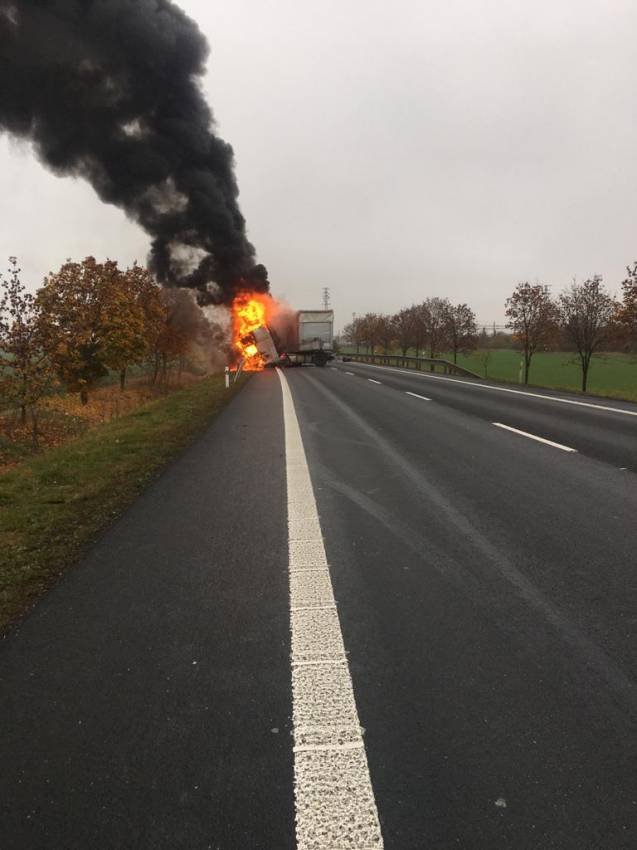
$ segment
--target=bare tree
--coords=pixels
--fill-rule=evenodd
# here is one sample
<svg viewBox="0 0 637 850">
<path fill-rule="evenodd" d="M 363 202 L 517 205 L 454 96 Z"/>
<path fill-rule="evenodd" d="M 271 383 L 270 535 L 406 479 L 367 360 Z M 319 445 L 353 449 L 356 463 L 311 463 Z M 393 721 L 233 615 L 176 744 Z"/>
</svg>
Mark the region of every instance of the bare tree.
<svg viewBox="0 0 637 850">
<path fill-rule="evenodd" d="M 557 318 L 557 311 L 546 287 L 540 284 L 531 284 L 527 282 L 518 284 L 511 296 L 507 299 L 506 304 L 507 327 L 511 328 L 522 346 L 524 361 L 524 385 L 528 384 L 532 357 L 539 347 L 549 341 L 555 330 Z"/>
<path fill-rule="evenodd" d="M 374 349 L 380 342 L 381 329 L 382 319 L 380 315 L 375 313 L 367 313 L 359 320 L 361 324 L 361 332 L 364 343 L 369 348 L 369 353 L 374 354 Z"/>
<path fill-rule="evenodd" d="M 627 277 L 622 283 L 622 302 L 618 307 L 616 318 L 618 326 L 621 331 L 621 342 L 630 351 L 637 351 L 637 262 L 635 262 L 632 267 L 627 267 Z"/>
<path fill-rule="evenodd" d="M 575 282 L 559 296 L 559 311 L 560 325 L 577 350 L 580 360 L 582 372 L 582 392 L 586 392 L 588 375 L 592 356 L 599 348 L 611 333 L 613 319 L 617 312 L 617 303 L 604 288 L 601 276 L 595 276 L 579 284 Z"/>
<path fill-rule="evenodd" d="M 383 314 L 378 316 L 378 339 L 379 343 L 383 348 L 385 354 L 389 353 L 395 340 L 395 328 L 391 316 Z"/>
<path fill-rule="evenodd" d="M 394 337 L 403 356 L 406 356 L 409 349 L 415 346 L 416 338 L 416 322 L 415 309 L 412 307 L 403 309 L 396 313 L 392 318 Z"/>
<path fill-rule="evenodd" d="M 345 326 L 343 333 L 344 339 L 349 343 L 356 346 L 356 354 L 360 353 L 360 346 L 365 344 L 365 331 L 362 317 L 354 318 L 352 322 Z"/>
<path fill-rule="evenodd" d="M 445 350 L 448 340 L 448 329 L 447 322 L 448 312 L 451 305 L 448 299 L 444 299 L 437 297 L 433 297 L 425 300 L 422 305 L 425 328 L 425 338 L 430 358 L 434 359 L 441 351 Z M 435 364 L 431 364 L 432 371 Z"/>
<path fill-rule="evenodd" d="M 475 314 L 467 304 L 462 303 L 457 305 L 449 305 L 446 316 L 446 335 L 453 354 L 453 362 L 457 364 L 457 355 L 459 351 L 469 351 L 476 347 L 477 335 Z"/>
<path fill-rule="evenodd" d="M 428 311 L 425 303 L 414 305 L 410 308 L 413 319 L 413 345 L 417 356 L 419 356 L 420 351 L 425 349 L 427 335 L 428 319 Z"/>
</svg>

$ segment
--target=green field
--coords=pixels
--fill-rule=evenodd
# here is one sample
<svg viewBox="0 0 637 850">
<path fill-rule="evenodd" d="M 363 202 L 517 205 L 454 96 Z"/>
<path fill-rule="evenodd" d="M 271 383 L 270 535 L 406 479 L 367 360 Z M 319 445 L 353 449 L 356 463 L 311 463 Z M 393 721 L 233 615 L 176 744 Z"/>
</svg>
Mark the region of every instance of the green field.
<svg viewBox="0 0 637 850">
<path fill-rule="evenodd" d="M 588 380 L 588 392 L 592 394 L 637 400 L 637 357 L 615 353 L 595 355 L 591 362 Z M 534 385 L 576 391 L 581 391 L 581 369 L 578 356 L 571 352 L 541 352 L 534 355 L 531 366 L 529 383 Z M 489 378 L 513 382 L 519 382 L 521 353 L 513 350 L 492 350 L 486 367 Z M 458 364 L 484 375 L 484 363 L 481 352 L 468 356 L 459 356 Z"/>
<path fill-rule="evenodd" d="M 594 355 L 589 371 L 588 390 L 589 394 L 637 401 L 637 356 L 613 353 Z M 581 371 L 577 354 L 570 352 L 541 352 L 533 356 L 529 385 L 579 392 L 581 387 Z M 458 365 L 484 376 L 490 379 L 519 383 L 521 352 L 508 349 L 488 351 L 488 360 L 485 364 L 485 351 L 477 351 L 470 354 L 458 356 Z M 439 356 L 449 360 L 453 359 L 450 352 Z"/>
<path fill-rule="evenodd" d="M 137 408 L 134 412 L 94 428 L 71 442 L 32 457 L 0 475 L 0 629 L 25 611 L 38 596 L 55 582 L 64 569 L 78 559 L 99 532 L 120 513 L 147 484 L 149 479 L 192 440 L 197 434 L 240 388 L 247 378 L 243 378 L 229 390 L 225 390 L 223 376 L 214 376 Z"/>
</svg>

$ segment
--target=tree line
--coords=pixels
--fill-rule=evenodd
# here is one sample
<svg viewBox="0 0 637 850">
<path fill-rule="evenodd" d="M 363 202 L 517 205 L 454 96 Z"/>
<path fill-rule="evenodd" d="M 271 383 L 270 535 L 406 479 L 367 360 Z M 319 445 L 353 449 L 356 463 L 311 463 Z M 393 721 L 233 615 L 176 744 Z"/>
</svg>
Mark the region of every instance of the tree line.
<svg viewBox="0 0 637 850">
<path fill-rule="evenodd" d="M 520 282 L 515 288 L 505 305 L 507 328 L 511 329 L 514 343 L 521 350 L 524 383 L 528 385 L 533 356 L 539 350 L 557 349 L 564 345 L 577 352 L 582 374 L 582 391 L 586 393 L 591 359 L 596 352 L 609 346 L 625 351 L 637 351 L 637 262 L 627 269 L 627 277 L 622 283 L 621 299 L 614 298 L 606 289 L 600 276 L 573 283 L 553 299 L 548 287 L 538 283 Z M 404 355 L 411 351 L 436 359 L 442 353 L 451 352 L 455 364 L 459 352 L 466 353 L 475 349 L 479 342 L 475 314 L 467 304 L 453 304 L 446 298 L 433 297 L 391 315 L 368 313 L 355 319 L 344 328 L 343 338 L 359 352 L 362 345 L 372 355 L 378 348 L 387 353 L 398 350 Z"/>
<path fill-rule="evenodd" d="M 121 270 L 115 260 L 101 263 L 90 257 L 80 263 L 68 261 L 57 272 L 49 274 L 36 294 L 29 293 L 21 280 L 17 259 L 12 256 L 7 277 L 0 278 L 0 406 L 18 407 L 22 424 L 30 421 L 34 446 L 38 438 L 38 406 L 42 398 L 61 386 L 79 394 L 83 405 L 88 402 L 90 392 L 101 378 L 113 371 L 118 372 L 121 389 L 125 388 L 127 372 L 133 365 L 150 364 L 153 384 L 166 379 L 167 364 L 177 359 L 181 364 L 196 333 L 206 334 L 207 323 L 188 291 L 160 289 L 147 269 L 136 264 Z"/>
<path fill-rule="evenodd" d="M 475 315 L 467 304 L 452 305 L 448 299 L 432 297 L 423 302 L 401 310 L 393 315 L 369 313 L 355 319 L 345 327 L 343 334 L 346 340 L 357 347 L 357 351 L 364 345 L 372 355 L 379 346 L 386 353 L 396 348 L 404 355 L 414 349 L 417 357 L 421 351 L 428 354 L 430 358 L 435 358 L 442 352 L 451 351 L 455 362 L 459 352 L 472 350 L 476 346 L 477 334 Z"/>
</svg>

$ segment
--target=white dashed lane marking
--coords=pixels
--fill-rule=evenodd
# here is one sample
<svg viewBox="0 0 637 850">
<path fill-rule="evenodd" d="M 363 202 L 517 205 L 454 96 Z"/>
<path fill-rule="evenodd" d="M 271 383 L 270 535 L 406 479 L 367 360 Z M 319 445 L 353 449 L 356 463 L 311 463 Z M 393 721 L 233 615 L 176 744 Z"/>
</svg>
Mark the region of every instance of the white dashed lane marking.
<svg viewBox="0 0 637 850">
<path fill-rule="evenodd" d="M 576 449 L 564 445 L 515 428 L 500 423 L 494 422 L 492 424 L 499 428 L 503 429 L 536 441 L 570 453 L 577 453 Z"/>
<path fill-rule="evenodd" d="M 351 680 L 310 476 L 297 417 L 287 377 L 277 368 L 283 393 L 288 510 L 292 685 L 293 705 L 296 834 L 298 850 L 332 850 L 338 849 L 382 850 L 383 842 Z"/>
<path fill-rule="evenodd" d="M 377 384 L 382 385 L 382 382 L 370 378 L 366 379 L 370 382 Z"/>
<path fill-rule="evenodd" d="M 427 401 L 431 401 L 431 399 L 422 395 L 408 391 L 406 391 L 405 394 L 414 397 Z"/>
<path fill-rule="evenodd" d="M 423 379 L 460 384 L 468 388 L 502 392 L 559 403 L 637 417 L 637 410 L 632 410 L 570 399 L 527 391 L 518 390 L 506 387 L 482 383 L 478 384 L 470 381 L 438 375 L 425 374 L 415 370 L 381 366 L 373 364 L 360 364 L 367 368 L 407 374 Z"/>
<path fill-rule="evenodd" d="M 345 374 L 352 376 L 354 376 L 355 373 L 349 371 L 345 371 Z"/>
</svg>

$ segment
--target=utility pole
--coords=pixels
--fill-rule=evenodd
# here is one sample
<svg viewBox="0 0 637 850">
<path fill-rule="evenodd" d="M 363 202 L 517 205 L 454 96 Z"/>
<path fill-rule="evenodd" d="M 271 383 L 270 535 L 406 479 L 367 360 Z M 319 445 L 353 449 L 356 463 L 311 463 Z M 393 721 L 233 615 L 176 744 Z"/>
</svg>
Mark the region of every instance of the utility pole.
<svg viewBox="0 0 637 850">
<path fill-rule="evenodd" d="M 323 310 L 329 310 L 330 306 L 330 291 L 329 287 L 323 287 Z"/>
</svg>

